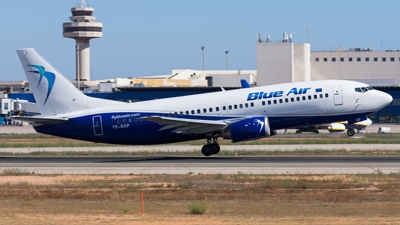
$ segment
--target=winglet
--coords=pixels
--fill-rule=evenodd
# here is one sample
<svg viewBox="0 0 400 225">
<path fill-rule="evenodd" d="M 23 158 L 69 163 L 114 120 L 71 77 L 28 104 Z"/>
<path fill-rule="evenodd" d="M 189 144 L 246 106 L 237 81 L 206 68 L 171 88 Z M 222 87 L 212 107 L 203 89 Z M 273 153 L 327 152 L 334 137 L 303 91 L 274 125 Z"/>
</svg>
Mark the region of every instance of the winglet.
<svg viewBox="0 0 400 225">
<path fill-rule="evenodd" d="M 250 86 L 246 80 L 245 79 L 241 79 L 241 85 L 242 89 L 246 88 L 250 88 Z"/>
</svg>

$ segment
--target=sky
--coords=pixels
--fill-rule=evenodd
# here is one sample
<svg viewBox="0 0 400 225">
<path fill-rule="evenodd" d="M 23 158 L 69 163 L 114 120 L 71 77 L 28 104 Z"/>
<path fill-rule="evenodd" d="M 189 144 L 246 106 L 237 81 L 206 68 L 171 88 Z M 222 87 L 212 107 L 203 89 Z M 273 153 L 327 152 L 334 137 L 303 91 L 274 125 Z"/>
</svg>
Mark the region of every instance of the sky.
<svg viewBox="0 0 400 225">
<path fill-rule="evenodd" d="M 96 22 L 103 22 L 103 37 L 91 40 L 91 80 L 114 78 L 139 77 L 171 74 L 173 69 L 186 69 L 203 70 L 203 54 L 200 46 L 205 46 L 205 70 L 226 70 L 226 56 L 225 51 L 229 51 L 229 69 L 242 70 L 256 70 L 256 49 L 257 33 L 261 33 L 264 40 L 267 34 L 275 41 L 281 40 L 284 32 L 293 33 L 293 41 L 298 44 L 307 42 L 307 25 L 308 27 L 308 39 L 312 51 L 325 51 L 336 50 L 340 45 L 346 48 L 356 47 L 371 48 L 375 51 L 400 49 L 399 39 L 400 1 L 394 0 L 371 1 L 367 0 L 340 0 L 330 1 L 302 0 L 272 1 L 260 0 L 124 0 L 116 1 L 94 0 L 85 0 L 95 11 Z M 17 49 L 33 47 L 70 80 L 75 80 L 75 40 L 62 37 L 62 24 L 69 21 L 71 15 L 70 8 L 75 7 L 79 0 L 19 0 L 7 1 L 3 0 L 1 5 L 0 14 L 0 65 L 2 69 L 0 81 L 16 81 L 27 80 L 16 53 Z"/>
</svg>

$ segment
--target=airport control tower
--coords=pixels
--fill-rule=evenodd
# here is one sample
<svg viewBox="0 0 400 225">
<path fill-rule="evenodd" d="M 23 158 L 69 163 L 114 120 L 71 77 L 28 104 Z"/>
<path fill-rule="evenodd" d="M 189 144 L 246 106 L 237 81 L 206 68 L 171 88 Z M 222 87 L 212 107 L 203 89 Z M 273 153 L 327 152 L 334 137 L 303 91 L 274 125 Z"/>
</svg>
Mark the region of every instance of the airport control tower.
<svg viewBox="0 0 400 225">
<path fill-rule="evenodd" d="M 81 0 L 78 7 L 71 8 L 72 17 L 68 18 L 72 21 L 68 23 L 63 23 L 63 37 L 68 38 L 72 38 L 76 40 L 76 80 L 85 81 L 90 81 L 90 53 L 89 40 L 93 38 L 98 38 L 102 37 L 102 23 L 95 22 L 95 17 L 92 16 L 94 9 L 91 7 L 86 7 L 86 4 L 84 0 Z"/>
</svg>

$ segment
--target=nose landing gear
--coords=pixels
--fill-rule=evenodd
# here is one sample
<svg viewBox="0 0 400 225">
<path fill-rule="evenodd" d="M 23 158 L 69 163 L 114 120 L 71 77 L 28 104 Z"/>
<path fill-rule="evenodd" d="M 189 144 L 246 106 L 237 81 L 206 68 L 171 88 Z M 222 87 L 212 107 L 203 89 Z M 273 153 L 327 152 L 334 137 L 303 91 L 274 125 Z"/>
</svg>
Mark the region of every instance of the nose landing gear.
<svg viewBox="0 0 400 225">
<path fill-rule="evenodd" d="M 214 138 L 207 138 L 207 144 L 202 147 L 202 154 L 205 156 L 209 156 L 214 154 L 218 154 L 220 151 L 220 147 L 218 143 L 217 142 L 217 138 L 213 137 Z"/>
</svg>

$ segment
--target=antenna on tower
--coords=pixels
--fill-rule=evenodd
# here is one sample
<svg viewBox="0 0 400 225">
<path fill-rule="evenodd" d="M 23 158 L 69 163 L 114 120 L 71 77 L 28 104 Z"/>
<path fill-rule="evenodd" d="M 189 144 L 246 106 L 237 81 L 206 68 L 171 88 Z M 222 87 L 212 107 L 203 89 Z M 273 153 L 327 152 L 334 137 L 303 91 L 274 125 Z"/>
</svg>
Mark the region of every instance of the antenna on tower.
<svg viewBox="0 0 400 225">
<path fill-rule="evenodd" d="M 83 0 L 81 0 L 79 4 L 80 4 L 80 8 L 85 8 L 86 6 L 86 2 Z"/>
</svg>

